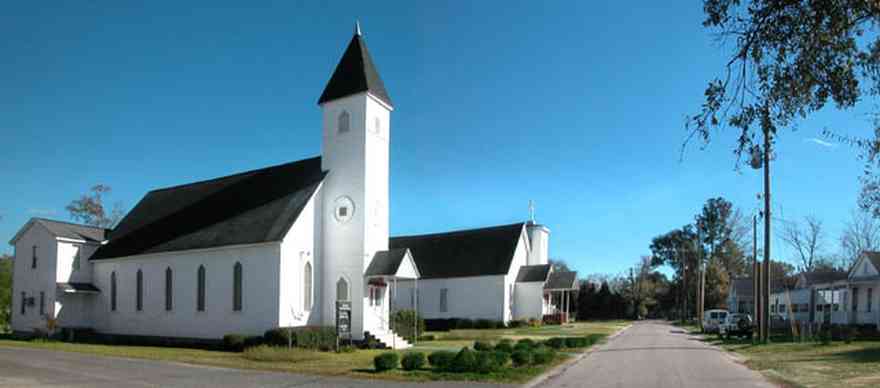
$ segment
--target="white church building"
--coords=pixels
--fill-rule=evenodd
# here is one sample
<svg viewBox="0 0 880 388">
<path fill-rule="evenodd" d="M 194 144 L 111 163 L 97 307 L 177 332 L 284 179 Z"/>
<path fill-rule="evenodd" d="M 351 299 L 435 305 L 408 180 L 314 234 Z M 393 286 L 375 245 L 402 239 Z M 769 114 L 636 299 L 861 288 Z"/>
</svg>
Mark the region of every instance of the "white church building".
<svg viewBox="0 0 880 388">
<path fill-rule="evenodd" d="M 389 345 L 408 346 L 390 330 L 390 309 L 413 308 L 426 318 L 539 319 L 556 311 L 549 295 L 576 289 L 574 272 L 553 272 L 548 263 L 549 229 L 533 222 L 419 236 L 389 237 L 389 148 L 392 104 L 358 28 L 318 101 L 323 116 L 321 156 L 213 179 L 150 191 L 112 230 L 37 218 L 29 220 L 9 243 L 14 246 L 12 329 L 23 335 L 50 327 L 90 329 L 106 335 L 146 336 L 216 340 L 229 333 L 256 335 L 277 327 L 335 324 L 336 301 L 352 301 L 351 329 L 354 339 L 362 339 L 367 332 Z"/>
</svg>

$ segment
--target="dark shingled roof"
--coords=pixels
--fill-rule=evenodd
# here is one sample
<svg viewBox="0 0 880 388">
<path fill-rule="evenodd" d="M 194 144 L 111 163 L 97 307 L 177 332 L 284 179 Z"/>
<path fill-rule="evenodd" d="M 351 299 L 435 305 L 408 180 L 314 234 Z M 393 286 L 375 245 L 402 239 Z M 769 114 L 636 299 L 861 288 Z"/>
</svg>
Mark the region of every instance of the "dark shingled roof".
<svg viewBox="0 0 880 388">
<path fill-rule="evenodd" d="M 151 191 L 135 206 L 112 232 L 108 243 L 98 249 L 90 260 L 95 260 L 143 254 L 275 241 L 280 241 L 295 221 L 325 176 L 321 168 L 321 157 L 316 157 L 303 160 L 195 183 Z"/>
<path fill-rule="evenodd" d="M 880 271 L 880 252 L 872 251 L 865 251 L 863 253 L 872 264 L 875 268 L 876 270 Z"/>
<path fill-rule="evenodd" d="M 376 252 L 370 264 L 365 273 L 365 276 L 391 276 L 396 274 L 402 261 L 409 249 L 403 248 L 389 250 Z"/>
<path fill-rule="evenodd" d="M 820 284 L 829 283 L 841 280 L 847 279 L 847 273 L 842 271 L 821 271 L 817 272 L 804 272 L 803 275 L 806 280 L 806 286 L 811 286 L 816 284 Z"/>
<path fill-rule="evenodd" d="M 555 271 L 551 272 L 548 280 L 544 287 L 545 290 L 566 290 L 577 289 L 576 280 L 577 273 L 573 271 Z"/>
<path fill-rule="evenodd" d="M 523 231 L 524 223 L 513 224 L 479 229 L 466 230 L 435 234 L 392 237 L 389 244 L 392 249 L 409 248 L 422 279 L 465 277 L 507 274 L 517 245 Z"/>
<path fill-rule="evenodd" d="M 363 92 L 368 92 L 375 97 L 389 105 L 393 105 L 369 53 L 366 45 L 361 35 L 355 33 L 318 101 L 319 105 L 336 99 Z"/>
<path fill-rule="evenodd" d="M 516 282 L 545 282 L 547 279 L 550 272 L 551 266 L 550 264 L 546 264 L 542 265 L 529 265 L 520 267 L 516 280 Z"/>
<path fill-rule="evenodd" d="M 64 292 L 83 292 L 100 293 L 100 291 L 97 287 L 90 283 L 60 283 L 56 283 L 56 287 Z"/>
<path fill-rule="evenodd" d="M 58 237 L 97 242 L 104 241 L 109 230 L 104 228 L 58 221 L 41 218 L 34 218 L 33 221 L 42 225 L 48 229 L 52 234 Z"/>
</svg>

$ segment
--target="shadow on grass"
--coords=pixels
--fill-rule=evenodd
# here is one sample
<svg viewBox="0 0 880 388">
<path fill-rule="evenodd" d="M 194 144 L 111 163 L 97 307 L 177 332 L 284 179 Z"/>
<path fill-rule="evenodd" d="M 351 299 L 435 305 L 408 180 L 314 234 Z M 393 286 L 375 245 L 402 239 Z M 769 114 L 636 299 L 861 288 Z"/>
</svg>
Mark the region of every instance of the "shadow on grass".
<svg viewBox="0 0 880 388">
<path fill-rule="evenodd" d="M 838 352 L 829 354 L 828 356 L 843 359 L 850 362 L 869 363 L 875 363 L 880 362 L 880 344 L 878 344 L 873 347 Z"/>
</svg>

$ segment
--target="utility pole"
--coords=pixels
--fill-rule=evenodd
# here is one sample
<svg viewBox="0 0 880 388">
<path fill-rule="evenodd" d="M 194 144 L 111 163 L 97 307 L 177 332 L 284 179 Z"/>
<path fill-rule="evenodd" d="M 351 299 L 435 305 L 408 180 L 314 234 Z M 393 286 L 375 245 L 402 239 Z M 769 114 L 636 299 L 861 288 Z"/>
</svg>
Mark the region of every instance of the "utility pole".
<svg viewBox="0 0 880 388">
<path fill-rule="evenodd" d="M 698 314 L 697 318 L 700 323 L 701 332 L 704 329 L 702 325 L 705 305 L 704 303 L 705 299 L 705 269 L 702 245 L 701 232 L 701 225 L 698 221 L 697 226 L 697 242 L 696 247 L 698 251 L 698 264 L 700 280 L 699 281 L 699 293 L 698 297 L 699 303 Z"/>
<path fill-rule="evenodd" d="M 682 281 L 682 323 L 686 323 L 687 317 L 687 284 L 686 280 L 687 274 L 687 265 L 684 261 L 682 265 L 683 270 Z"/>
<path fill-rule="evenodd" d="M 760 293 L 760 278 L 759 263 L 757 255 L 757 215 L 753 215 L 753 254 L 752 271 L 753 303 L 752 310 L 756 325 L 761 328 L 761 315 L 760 302 L 761 298 Z"/>
<path fill-rule="evenodd" d="M 771 197 L 770 192 L 770 162 L 771 152 L 770 147 L 771 143 L 770 136 L 770 128 L 764 125 L 764 157 L 763 159 L 764 169 L 764 266 L 762 283 L 763 289 L 762 309 L 763 313 L 762 330 L 762 341 L 766 343 L 769 339 L 770 324 L 769 307 L 770 275 L 770 260 L 771 249 L 770 244 L 771 224 L 770 201 Z"/>
</svg>

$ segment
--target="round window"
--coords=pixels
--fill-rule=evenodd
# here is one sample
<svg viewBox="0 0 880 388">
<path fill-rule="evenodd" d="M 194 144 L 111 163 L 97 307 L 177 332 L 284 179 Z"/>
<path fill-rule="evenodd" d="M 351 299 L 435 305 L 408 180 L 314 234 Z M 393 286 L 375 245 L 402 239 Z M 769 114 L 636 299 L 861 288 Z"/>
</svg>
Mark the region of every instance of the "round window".
<svg viewBox="0 0 880 388">
<path fill-rule="evenodd" d="M 353 200 L 347 196 L 340 196 L 335 200 L 334 213 L 334 217 L 336 221 L 341 223 L 345 223 L 351 220 L 354 214 L 355 209 Z"/>
</svg>

